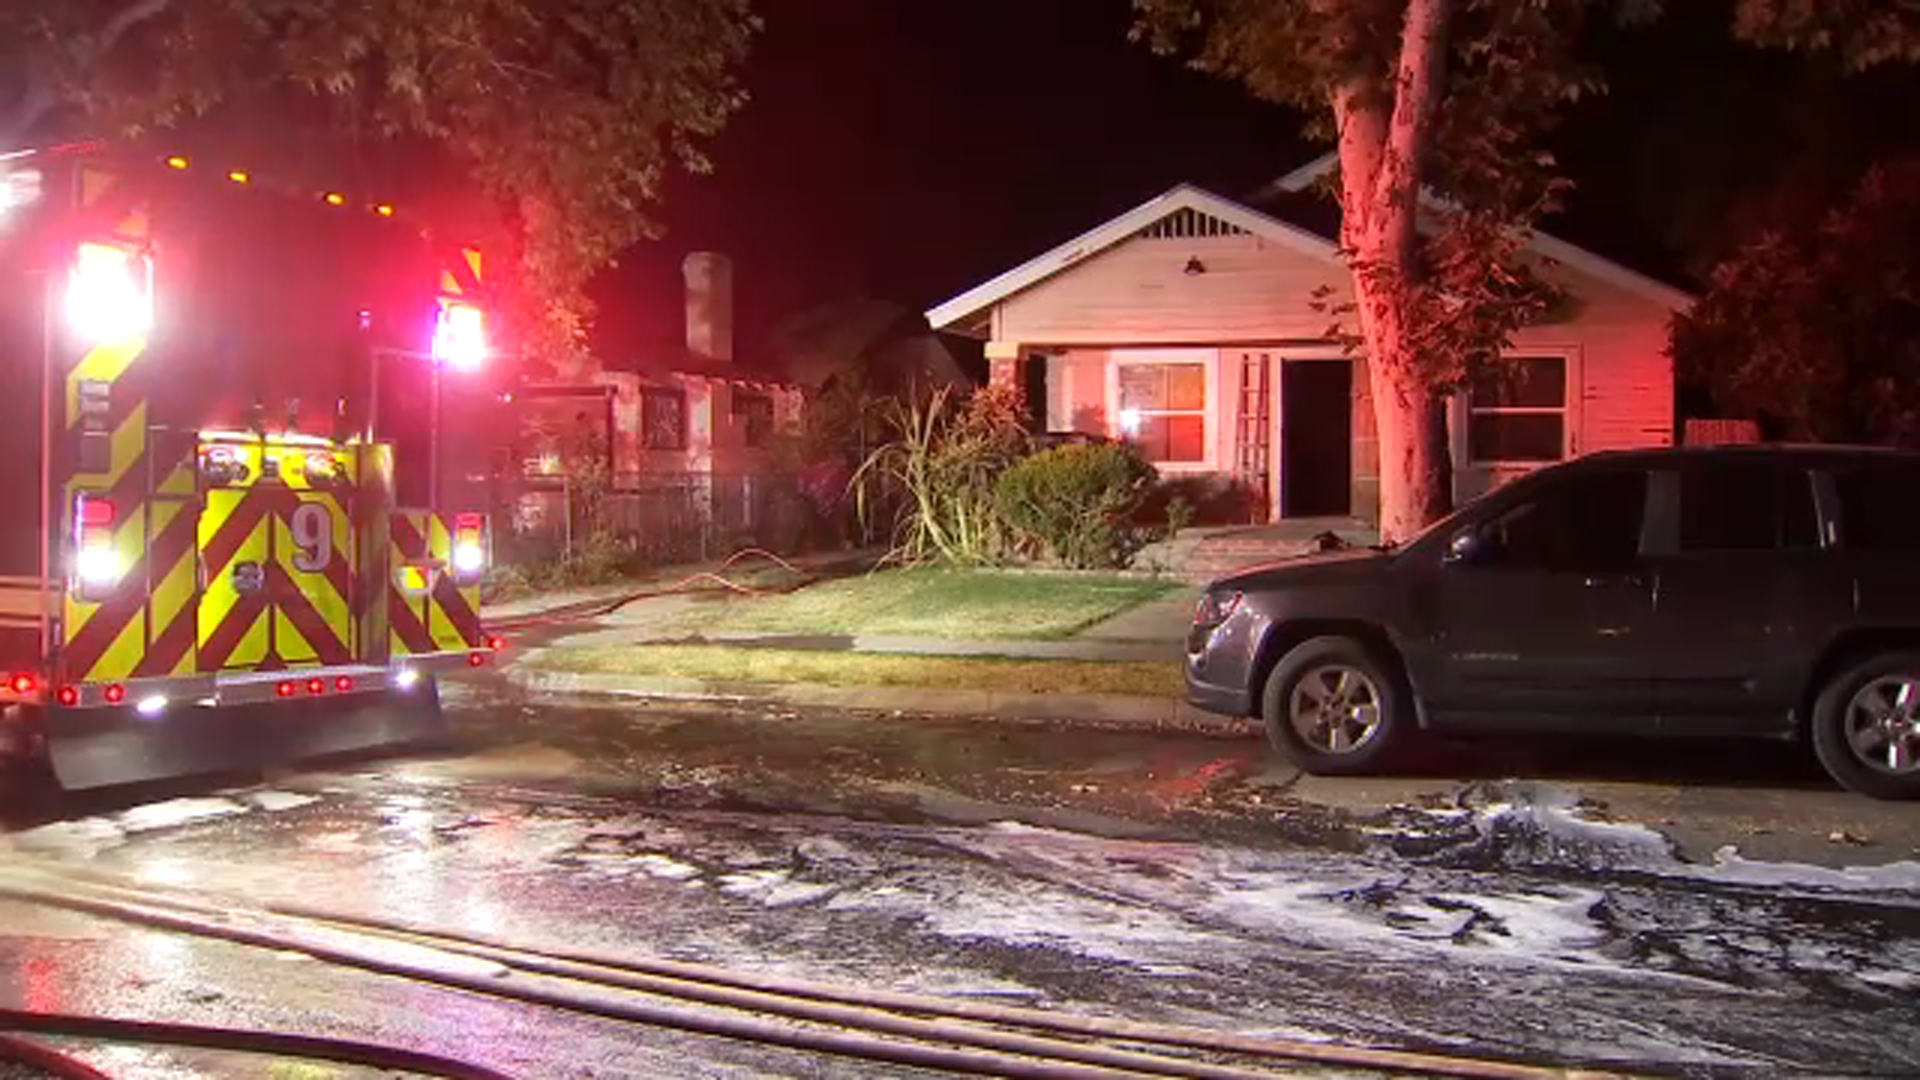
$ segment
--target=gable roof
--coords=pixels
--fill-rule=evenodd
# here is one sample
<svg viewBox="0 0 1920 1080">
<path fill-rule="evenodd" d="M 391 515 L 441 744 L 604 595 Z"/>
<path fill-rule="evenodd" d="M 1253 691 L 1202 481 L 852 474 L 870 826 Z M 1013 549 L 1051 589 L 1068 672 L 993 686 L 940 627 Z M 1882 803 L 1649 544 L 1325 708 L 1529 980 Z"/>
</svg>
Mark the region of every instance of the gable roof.
<svg viewBox="0 0 1920 1080">
<path fill-rule="evenodd" d="M 1064 243 L 928 310 L 925 317 L 934 329 L 946 328 L 1008 297 L 1116 245 L 1179 211 L 1191 211 L 1331 263 L 1341 262 L 1336 245 L 1313 232 L 1199 188 L 1184 183 Z"/>
<path fill-rule="evenodd" d="M 1688 308 L 1695 300 L 1691 294 L 1570 243 L 1537 230 L 1531 230 L 1526 247 L 1537 254 L 1575 269 L 1616 287 L 1676 310 Z M 1305 192 L 1333 170 L 1337 163 L 1337 154 L 1329 152 L 1281 176 L 1265 189 L 1266 193 L 1291 195 Z M 1446 200 L 1422 191 L 1422 202 L 1431 207 L 1446 207 Z"/>
<path fill-rule="evenodd" d="M 1306 206 L 1310 187 L 1334 168 L 1336 157 L 1331 152 L 1289 172 L 1262 190 L 1263 201 L 1289 203 L 1317 227 L 1305 227 L 1184 183 L 981 284 L 926 310 L 927 321 L 936 331 L 956 325 L 999 302 L 1116 245 L 1180 211 L 1192 211 L 1330 263 L 1345 265 L 1332 234 L 1337 232 L 1337 203 L 1330 221 L 1319 206 Z M 1527 248 L 1533 252 L 1675 311 L 1691 306 L 1692 295 L 1567 242 L 1535 230 L 1529 234 Z M 1425 197 L 1429 205 L 1442 206 L 1441 200 Z"/>
</svg>

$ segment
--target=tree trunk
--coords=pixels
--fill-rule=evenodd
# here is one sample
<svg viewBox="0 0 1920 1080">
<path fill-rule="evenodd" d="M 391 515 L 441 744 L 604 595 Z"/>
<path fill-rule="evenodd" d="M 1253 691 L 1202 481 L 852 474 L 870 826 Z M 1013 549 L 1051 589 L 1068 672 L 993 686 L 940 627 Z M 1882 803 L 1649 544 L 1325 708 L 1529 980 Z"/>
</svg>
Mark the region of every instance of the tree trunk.
<svg viewBox="0 0 1920 1080">
<path fill-rule="evenodd" d="M 1355 276 L 1361 326 L 1376 422 L 1379 458 L 1380 534 L 1382 541 L 1404 541 L 1451 509 L 1452 484 L 1445 401 L 1427 385 L 1407 337 L 1404 289 L 1384 288 L 1378 275 L 1359 274 Z"/>
<path fill-rule="evenodd" d="M 1436 393 L 1411 340 L 1419 276 L 1417 220 L 1422 162 L 1431 139 L 1433 112 L 1441 90 L 1452 0 L 1408 0 L 1396 72 L 1385 82 L 1361 76 L 1332 87 L 1331 103 L 1338 128 L 1343 241 L 1353 272 L 1354 293 L 1376 421 L 1379 457 L 1380 534 L 1383 541 L 1403 541 L 1450 509 L 1452 490 L 1444 400 Z"/>
</svg>

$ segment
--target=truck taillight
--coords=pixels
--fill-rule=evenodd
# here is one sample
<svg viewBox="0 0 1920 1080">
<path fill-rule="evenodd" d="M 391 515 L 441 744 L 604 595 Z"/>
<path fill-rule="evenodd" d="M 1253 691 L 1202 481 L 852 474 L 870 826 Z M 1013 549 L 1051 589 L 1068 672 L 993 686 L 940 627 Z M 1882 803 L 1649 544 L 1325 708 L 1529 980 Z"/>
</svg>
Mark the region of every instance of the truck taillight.
<svg viewBox="0 0 1920 1080">
<path fill-rule="evenodd" d="M 69 272 L 65 314 L 74 333 L 90 345 L 142 337 L 151 330 L 153 322 L 151 263 L 144 255 L 115 245 L 88 242 L 79 245 Z"/>
<path fill-rule="evenodd" d="M 451 561 L 457 579 L 464 582 L 475 579 L 486 570 L 488 562 L 488 550 L 485 516 L 477 513 L 463 513 L 455 516 L 452 542 Z"/>
<path fill-rule="evenodd" d="M 442 300 L 432 341 L 431 354 L 435 360 L 455 369 L 466 371 L 478 370 L 488 355 L 481 309 L 468 304 Z"/>
<path fill-rule="evenodd" d="M 78 593 L 82 599 L 91 599 L 112 590 L 118 583 L 124 568 L 114 541 L 115 507 L 111 500 L 83 493 L 76 497 L 74 511 L 74 555 L 73 574 Z"/>
<path fill-rule="evenodd" d="M 343 472 L 340 461 L 332 453 L 323 451 L 310 451 L 305 456 L 303 463 L 303 472 L 308 483 L 313 486 L 323 486 L 339 481 Z"/>
</svg>

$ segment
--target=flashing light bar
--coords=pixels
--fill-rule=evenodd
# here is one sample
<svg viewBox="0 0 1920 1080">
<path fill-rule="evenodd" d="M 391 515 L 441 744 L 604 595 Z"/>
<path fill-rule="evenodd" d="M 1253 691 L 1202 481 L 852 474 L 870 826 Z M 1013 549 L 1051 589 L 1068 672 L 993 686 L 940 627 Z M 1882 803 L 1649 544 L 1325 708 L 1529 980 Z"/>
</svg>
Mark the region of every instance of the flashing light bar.
<svg viewBox="0 0 1920 1080">
<path fill-rule="evenodd" d="M 79 244 L 69 275 L 65 310 L 71 328 L 90 344 L 137 339 L 152 331 L 153 319 L 151 262 L 143 255 L 115 245 L 87 242 Z"/>
<path fill-rule="evenodd" d="M 320 200 L 333 207 L 344 207 L 352 200 L 342 191 L 323 191 L 318 193 Z M 174 154 L 161 159 L 168 168 L 180 171 L 188 170 L 192 165 L 191 159 L 185 155 Z M 248 170 L 235 168 L 226 172 L 226 178 L 235 184 L 246 185 L 252 184 L 256 176 Z M 392 218 L 396 215 L 396 208 L 392 203 L 379 201 L 366 204 L 366 208 L 379 216 Z M 6 191 L 0 187 L 0 213 L 7 209 Z M 0 155 L 1 163 L 16 155 Z"/>
<path fill-rule="evenodd" d="M 443 299 L 432 339 L 431 354 L 434 360 L 457 370 L 476 371 L 485 361 L 487 354 L 483 315 L 480 309 L 469 304 Z"/>
</svg>

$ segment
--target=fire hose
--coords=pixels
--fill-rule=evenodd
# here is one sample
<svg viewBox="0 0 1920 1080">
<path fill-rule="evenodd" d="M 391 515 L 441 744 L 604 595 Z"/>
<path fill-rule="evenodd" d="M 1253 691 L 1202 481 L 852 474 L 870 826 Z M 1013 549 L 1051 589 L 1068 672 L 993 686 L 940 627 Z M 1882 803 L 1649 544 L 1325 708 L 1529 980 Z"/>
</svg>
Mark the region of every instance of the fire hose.
<svg viewBox="0 0 1920 1080">
<path fill-rule="evenodd" d="M 373 1043 L 259 1030 L 0 1009 L 0 1031 L 20 1031 L 43 1035 L 125 1043 L 162 1044 L 225 1051 L 292 1057 L 465 1080 L 507 1080 L 506 1074 L 447 1057 Z M 0 1062 L 12 1060 L 52 1073 L 61 1080 L 106 1080 L 107 1075 L 75 1058 L 40 1045 L 0 1034 Z"/>
<path fill-rule="evenodd" d="M 814 581 L 814 577 L 785 559 L 762 548 L 750 547 L 734 552 L 716 570 L 696 572 L 668 584 L 622 593 L 615 596 L 562 605 L 539 613 L 490 621 L 491 625 L 503 631 L 602 617 L 640 600 L 697 591 L 690 587 L 704 581 L 741 596 L 755 597 L 790 592 Z M 762 588 L 744 584 L 724 576 L 725 571 L 739 561 L 751 557 L 756 557 L 772 562 L 800 579 L 781 588 Z"/>
</svg>

